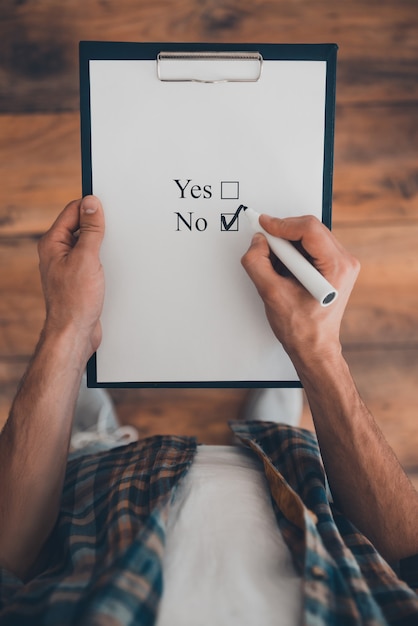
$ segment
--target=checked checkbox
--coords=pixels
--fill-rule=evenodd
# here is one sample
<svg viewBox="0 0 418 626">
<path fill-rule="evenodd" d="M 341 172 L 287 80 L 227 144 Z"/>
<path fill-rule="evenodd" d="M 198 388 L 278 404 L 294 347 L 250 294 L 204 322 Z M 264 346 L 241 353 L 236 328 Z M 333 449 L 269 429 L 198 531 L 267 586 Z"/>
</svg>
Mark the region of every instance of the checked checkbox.
<svg viewBox="0 0 418 626">
<path fill-rule="evenodd" d="M 239 222 L 238 217 L 241 211 L 247 208 L 242 205 L 240 205 L 235 213 L 222 213 L 220 217 L 221 219 L 221 231 L 239 231 Z"/>
<path fill-rule="evenodd" d="M 239 227 L 238 216 L 234 213 L 222 213 L 220 217 L 221 217 L 221 231 L 238 231 Z"/>
</svg>

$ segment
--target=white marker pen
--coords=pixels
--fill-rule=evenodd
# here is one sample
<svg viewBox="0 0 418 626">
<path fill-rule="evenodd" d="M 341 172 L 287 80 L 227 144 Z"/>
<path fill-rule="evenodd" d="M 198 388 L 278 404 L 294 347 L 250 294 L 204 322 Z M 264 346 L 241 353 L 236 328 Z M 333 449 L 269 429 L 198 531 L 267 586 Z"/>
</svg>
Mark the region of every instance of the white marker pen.
<svg viewBox="0 0 418 626">
<path fill-rule="evenodd" d="M 266 231 L 260 226 L 259 221 L 260 214 L 250 208 L 240 205 L 248 219 L 254 231 L 262 233 L 266 238 L 270 248 L 278 258 L 323 307 L 329 306 L 338 297 L 338 292 L 312 264 L 287 240 L 273 236 Z"/>
</svg>

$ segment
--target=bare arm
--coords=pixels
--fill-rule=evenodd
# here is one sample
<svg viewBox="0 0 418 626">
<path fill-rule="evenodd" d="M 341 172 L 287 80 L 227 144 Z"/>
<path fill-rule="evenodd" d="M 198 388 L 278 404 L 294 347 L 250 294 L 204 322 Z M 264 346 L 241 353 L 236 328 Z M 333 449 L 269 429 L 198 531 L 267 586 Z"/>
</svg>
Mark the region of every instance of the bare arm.
<svg viewBox="0 0 418 626">
<path fill-rule="evenodd" d="M 244 267 L 255 284 L 265 304 L 266 314 L 274 332 L 292 359 L 307 394 L 323 459 L 333 496 L 342 512 L 368 537 L 387 560 L 394 561 L 418 553 L 418 496 L 372 416 L 361 400 L 342 354 L 339 336 L 341 319 L 359 270 L 359 264 L 320 222 L 311 217 L 293 218 L 282 220 L 262 216 L 260 221 L 265 229 L 272 234 L 294 241 L 299 241 L 311 257 L 315 265 L 339 291 L 339 299 L 328 308 L 322 308 L 294 279 L 278 275 L 273 269 L 266 239 L 261 235 L 256 235 L 249 250 L 242 260 Z"/>
<path fill-rule="evenodd" d="M 99 254 L 104 228 L 103 212 L 98 199 L 89 197 L 82 201 L 74 201 L 66 207 L 39 245 L 40 269 L 46 305 L 46 321 L 34 356 L 24 377 L 15 399 L 7 422 L 0 436 L 0 565 L 23 577 L 34 562 L 55 524 L 59 509 L 75 404 L 82 374 L 88 359 L 100 344 L 101 332 L 99 320 L 103 299 L 104 283 Z"/>
</svg>

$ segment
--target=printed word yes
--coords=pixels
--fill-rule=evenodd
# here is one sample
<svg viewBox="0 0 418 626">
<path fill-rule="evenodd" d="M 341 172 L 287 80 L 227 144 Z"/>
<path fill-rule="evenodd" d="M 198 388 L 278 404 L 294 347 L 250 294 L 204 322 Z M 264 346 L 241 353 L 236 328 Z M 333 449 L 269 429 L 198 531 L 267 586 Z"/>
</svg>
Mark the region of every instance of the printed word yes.
<svg viewBox="0 0 418 626">
<path fill-rule="evenodd" d="M 208 184 L 202 185 L 196 184 L 192 184 L 192 179 L 183 180 L 179 179 L 173 179 L 177 186 L 180 191 L 180 198 L 183 199 L 190 197 L 194 199 L 205 198 L 207 199 L 212 197 L 212 186 Z"/>
</svg>

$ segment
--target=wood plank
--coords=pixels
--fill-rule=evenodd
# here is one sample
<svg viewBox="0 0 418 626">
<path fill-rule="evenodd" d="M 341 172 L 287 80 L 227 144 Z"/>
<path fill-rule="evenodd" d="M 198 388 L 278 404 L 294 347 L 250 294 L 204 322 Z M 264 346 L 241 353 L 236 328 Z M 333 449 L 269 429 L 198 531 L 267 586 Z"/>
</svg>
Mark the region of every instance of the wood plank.
<svg viewBox="0 0 418 626">
<path fill-rule="evenodd" d="M 133 424 L 140 433 L 141 437 L 145 437 L 160 434 L 171 434 L 197 436 L 199 442 L 214 445 L 229 445 L 234 441 L 227 422 L 241 419 L 243 409 L 250 391 L 246 389 L 223 389 L 157 390 L 153 389 L 137 390 L 112 390 L 108 390 L 115 404 L 115 408 L 122 423 Z M 301 427 L 313 430 L 312 418 L 305 396 L 301 421 Z"/>
<path fill-rule="evenodd" d="M 337 106 L 335 142 L 333 211 L 333 222 L 335 226 L 345 223 L 380 223 L 389 221 L 400 222 L 411 220 L 418 221 L 418 168 L 416 148 L 418 141 L 418 123 L 417 106 L 407 106 L 387 105 L 375 106 L 371 105 L 366 107 Z"/>
<path fill-rule="evenodd" d="M 362 263 L 362 269 L 347 310 L 343 326 L 342 334 L 344 346 L 357 346 L 362 343 L 372 346 L 397 345 L 418 345 L 418 290 L 413 287 L 418 284 L 418 257 L 417 252 L 418 224 L 400 225 L 368 227 L 337 227 L 334 232 L 340 240 Z M 0 275 L 0 357 L 26 356 L 31 353 L 37 340 L 44 317 L 44 308 L 38 272 L 36 239 L 0 239 L 0 266 L 7 268 Z"/>
<path fill-rule="evenodd" d="M 114 401 L 116 411 L 121 423 L 134 425 L 138 428 L 141 438 L 159 434 L 172 434 L 197 436 L 201 442 L 213 444 L 227 444 L 232 442 L 231 432 L 227 424 L 228 420 L 237 419 L 240 408 L 245 398 L 246 390 L 241 389 L 231 390 L 212 389 L 208 390 L 163 390 L 111 390 L 110 394 Z M 0 429 L 6 420 L 20 379 L 23 374 L 26 364 L 0 360 Z"/>
<path fill-rule="evenodd" d="M 138 430 L 142 438 L 160 434 L 170 434 L 196 436 L 201 443 L 224 445 L 232 443 L 232 436 L 228 421 L 239 419 L 249 390 L 242 389 L 110 389 L 109 393 L 114 403 L 116 412 L 122 424 L 133 424 Z M 27 360 L 15 361 L 11 359 L 0 359 L 0 430 L 7 419 L 18 385 L 27 365 Z M 305 401 L 302 419 L 302 427 L 312 429 L 312 422 L 309 409 Z"/>
<path fill-rule="evenodd" d="M 416 157 L 416 146 L 418 142 L 418 121 L 415 107 L 389 105 L 364 107 L 338 107 L 335 144 L 334 202 L 333 221 L 335 226 L 350 223 L 418 220 L 418 169 Z M 0 235 L 39 234 L 46 231 L 65 204 L 81 194 L 79 117 L 77 113 L 58 114 L 6 115 L 0 116 L 0 156 L 2 185 L 0 189 Z"/>
<path fill-rule="evenodd" d="M 401 223 L 387 226 L 357 227 L 336 227 L 334 231 L 339 241 L 362 263 L 361 271 L 347 308 L 342 328 L 342 338 L 344 345 L 389 346 L 393 344 L 406 346 L 418 346 L 418 291 L 415 287 L 418 283 L 418 257 L 417 253 L 418 231 L 418 223 L 406 224 Z"/>
<path fill-rule="evenodd" d="M 2 184 L 0 188 L 0 236 L 35 234 L 41 234 L 47 230 L 63 207 L 71 200 L 81 196 L 81 169 L 79 115 L 75 113 L 55 115 L 28 115 L 20 116 L 8 115 L 0 116 L 0 167 Z"/>
<path fill-rule="evenodd" d="M 38 260 L 36 246 L 36 241 L 29 239 L 8 239 L 0 241 L 0 266 L 3 270 L 0 275 L 0 358 L 28 357 L 35 348 L 44 319 L 44 306 L 38 268 Z"/>
<path fill-rule="evenodd" d="M 394 450 L 405 470 L 412 474 L 418 474 L 418 422 L 417 418 L 418 396 L 417 378 L 418 346 L 407 350 L 372 348 L 365 351 L 361 349 L 346 351 L 345 355 L 362 398 L 375 418 L 386 438 Z"/>
<path fill-rule="evenodd" d="M 135 425 L 140 433 L 141 437 L 145 437 L 160 434 L 171 434 L 197 436 L 200 443 L 227 445 L 232 443 L 232 435 L 227 421 L 237 419 L 246 395 L 246 390 L 240 389 L 233 390 L 211 389 L 202 390 L 196 389 L 183 390 L 167 389 L 156 390 L 152 389 L 143 390 L 111 390 L 117 412 L 122 422 Z"/>
<path fill-rule="evenodd" d="M 360 0 L 353 0 L 348 3 L 336 3 L 332 0 L 300 0 L 296 3 L 285 0 L 185 0 L 174 5 L 168 0 L 152 1 L 121 0 L 117 4 L 93 0 L 87 4 L 81 0 L 58 4 L 53 0 L 31 3 L 5 0 L 0 7 L 0 57 L 4 60 L 0 69 L 0 112 L 65 111 L 78 109 L 78 41 L 83 39 L 133 41 L 296 42 L 315 42 L 334 41 L 340 45 L 339 99 L 344 102 L 397 101 L 416 101 L 418 92 L 417 70 L 418 44 L 418 17 L 414 0 L 384 0 L 365 3 Z"/>
<path fill-rule="evenodd" d="M 242 389 L 170 390 L 143 389 L 139 390 L 109 390 L 121 422 L 136 425 L 142 438 L 158 434 L 173 434 L 197 436 L 200 443 L 221 444 L 231 444 L 231 436 L 227 421 L 238 419 L 248 392 Z M 365 351 L 360 349 L 346 351 L 345 355 L 361 395 L 377 421 L 383 433 L 393 448 L 405 470 L 413 477 L 418 475 L 418 423 L 416 419 L 416 408 L 418 404 L 418 393 L 416 383 L 416 365 L 418 361 L 418 349 L 402 350 L 387 348 L 376 348 Z M 0 427 L 5 420 L 19 380 L 24 370 L 25 363 L 0 361 Z M 303 428 L 312 428 L 310 413 L 305 401 L 302 423 Z"/>
</svg>

